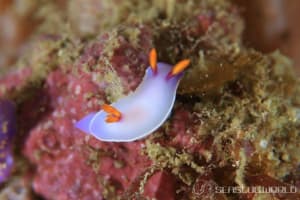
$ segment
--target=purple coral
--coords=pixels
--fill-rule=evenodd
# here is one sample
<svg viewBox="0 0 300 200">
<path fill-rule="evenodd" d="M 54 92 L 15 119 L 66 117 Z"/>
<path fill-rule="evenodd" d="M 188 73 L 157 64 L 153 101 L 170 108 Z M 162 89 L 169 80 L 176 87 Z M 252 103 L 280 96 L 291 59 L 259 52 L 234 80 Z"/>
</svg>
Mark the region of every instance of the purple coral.
<svg viewBox="0 0 300 200">
<path fill-rule="evenodd" d="M 10 174 L 13 163 L 13 160 L 11 150 L 11 145 L 12 139 L 16 131 L 15 105 L 10 101 L 1 99 L 0 100 L 0 183 L 6 181 Z"/>
</svg>

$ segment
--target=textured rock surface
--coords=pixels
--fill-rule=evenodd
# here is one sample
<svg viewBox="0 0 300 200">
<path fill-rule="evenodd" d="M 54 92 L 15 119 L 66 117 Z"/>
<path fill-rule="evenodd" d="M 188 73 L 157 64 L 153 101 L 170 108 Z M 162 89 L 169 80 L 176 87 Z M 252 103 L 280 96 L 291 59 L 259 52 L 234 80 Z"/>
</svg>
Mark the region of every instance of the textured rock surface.
<svg viewBox="0 0 300 200">
<path fill-rule="evenodd" d="M 300 29 L 298 25 L 298 19 L 300 15 L 298 11 L 299 5 L 300 7 L 300 2 L 296 0 L 287 1 L 281 0 L 274 0 L 258 1 L 260 0 L 248 1 L 236 0 L 234 1 L 241 5 L 241 13 L 245 16 L 246 28 L 244 32 L 245 38 L 245 43 L 250 46 L 255 48 L 263 52 L 270 52 L 278 49 L 285 54 L 289 56 L 294 63 L 294 67 L 295 67 L 299 76 L 300 68 L 300 58 L 299 54 L 300 44 L 300 40 L 298 36 L 300 33 Z"/>
<path fill-rule="evenodd" d="M 275 184 L 286 186 L 299 186 L 299 114 L 299 81 L 293 74 L 292 67 L 289 60 L 277 52 L 265 55 L 244 47 L 241 38 L 243 23 L 235 6 L 221 0 L 208 0 L 146 1 L 83 1 L 78 0 L 64 4 L 69 12 L 61 12 L 54 3 L 44 3 L 40 16 L 46 19 L 38 28 L 29 44 L 30 48 L 19 61 L 15 68 L 0 77 L 0 94 L 15 101 L 17 105 L 18 121 L 18 134 L 15 140 L 15 157 L 18 158 L 15 176 L 24 177 L 32 184 L 34 192 L 46 199 L 68 200 L 73 199 L 144 199 L 149 198 L 164 199 L 251 199 L 268 198 L 261 194 L 254 195 L 236 194 L 217 194 L 205 186 L 251 186 L 256 185 L 271 186 Z M 157 48 L 160 60 L 172 64 L 183 58 L 190 58 L 192 63 L 180 85 L 180 89 L 171 116 L 161 128 L 145 139 L 129 143 L 112 143 L 102 142 L 74 128 L 74 123 L 91 111 L 99 110 L 102 103 L 110 103 L 131 92 L 138 86 L 148 65 L 148 52 L 153 47 Z M 292 199 L 299 198 L 299 194 L 273 194 L 278 199 Z M 109 13 L 112 18 L 101 18 L 102 13 Z M 78 11 L 80 5 L 84 5 L 82 12 Z M 25 162 L 22 154 L 29 162 Z"/>
<path fill-rule="evenodd" d="M 13 63 L 15 62 L 17 57 L 21 54 L 24 49 L 24 44 L 23 46 L 24 41 L 28 38 L 33 31 L 37 23 L 37 18 L 34 17 L 34 14 L 38 6 L 37 1 L 33 0 L 33 1 L 28 0 L 22 1 L 0 0 L 0 26 L 3 27 L 0 33 L 0 73 L 9 67 Z"/>
</svg>

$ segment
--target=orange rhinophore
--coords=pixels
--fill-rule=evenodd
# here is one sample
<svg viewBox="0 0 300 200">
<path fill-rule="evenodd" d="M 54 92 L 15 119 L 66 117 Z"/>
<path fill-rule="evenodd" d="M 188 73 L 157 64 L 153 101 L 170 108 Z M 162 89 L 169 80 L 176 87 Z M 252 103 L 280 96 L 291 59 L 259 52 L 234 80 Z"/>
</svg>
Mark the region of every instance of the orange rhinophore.
<svg viewBox="0 0 300 200">
<path fill-rule="evenodd" d="M 151 50 L 149 54 L 149 60 L 150 66 L 152 70 L 154 73 L 155 75 L 157 72 L 157 53 L 155 48 L 151 49 Z"/>
<path fill-rule="evenodd" d="M 105 121 L 108 123 L 111 123 L 120 121 L 122 115 L 120 111 L 119 111 L 115 108 L 114 107 L 107 104 L 103 104 L 101 107 L 107 114 L 108 112 L 108 114 Z"/>
<path fill-rule="evenodd" d="M 183 60 L 176 64 L 172 69 L 170 73 L 170 76 L 174 76 L 180 73 L 185 69 L 186 69 L 189 64 L 190 64 L 190 60 L 188 59 L 184 59 L 186 60 Z"/>
<path fill-rule="evenodd" d="M 120 119 L 120 118 L 113 115 L 108 115 L 106 119 L 104 120 L 108 123 L 118 122 Z"/>
</svg>

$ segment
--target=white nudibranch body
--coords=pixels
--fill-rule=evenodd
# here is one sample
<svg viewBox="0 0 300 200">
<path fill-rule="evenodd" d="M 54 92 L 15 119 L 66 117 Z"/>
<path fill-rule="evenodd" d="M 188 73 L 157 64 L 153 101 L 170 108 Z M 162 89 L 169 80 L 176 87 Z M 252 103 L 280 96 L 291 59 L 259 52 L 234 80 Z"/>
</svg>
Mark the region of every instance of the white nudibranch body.
<svg viewBox="0 0 300 200">
<path fill-rule="evenodd" d="M 150 54 L 150 67 L 147 68 L 145 75 L 141 83 L 135 91 L 127 96 L 118 100 L 110 105 L 104 105 L 100 111 L 88 115 L 76 123 L 76 127 L 83 131 L 92 135 L 101 141 L 114 142 L 128 142 L 137 140 L 145 137 L 152 133 L 162 125 L 169 116 L 175 101 L 177 87 L 182 76 L 183 69 L 187 67 L 190 61 L 186 60 L 182 61 L 172 68 L 172 66 L 164 63 L 156 63 L 156 54 L 151 56 L 154 50 Z"/>
</svg>

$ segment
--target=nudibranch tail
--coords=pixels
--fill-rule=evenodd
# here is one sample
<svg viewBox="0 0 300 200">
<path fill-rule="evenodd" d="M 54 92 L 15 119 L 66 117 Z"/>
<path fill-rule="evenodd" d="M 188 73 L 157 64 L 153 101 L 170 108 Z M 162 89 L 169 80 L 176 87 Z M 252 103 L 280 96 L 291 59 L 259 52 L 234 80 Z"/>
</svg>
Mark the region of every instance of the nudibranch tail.
<svg viewBox="0 0 300 200">
<path fill-rule="evenodd" d="M 91 120 L 93 119 L 96 114 L 96 112 L 93 112 L 83 118 L 75 124 L 75 127 L 85 132 L 86 133 L 90 133 L 89 127 L 90 125 Z"/>
<path fill-rule="evenodd" d="M 181 61 L 176 64 L 169 73 L 166 78 L 169 79 L 179 74 L 185 70 L 188 66 L 190 64 L 190 60 L 189 59 L 185 59 Z"/>
<path fill-rule="evenodd" d="M 149 54 L 149 60 L 150 66 L 154 74 L 158 73 L 157 72 L 157 53 L 155 48 L 151 49 L 151 50 Z"/>
<path fill-rule="evenodd" d="M 106 104 L 104 104 L 100 107 L 107 113 L 108 113 L 107 117 L 105 121 L 108 123 L 111 123 L 120 121 L 122 115 L 120 111 L 119 111 L 115 108 L 113 106 Z"/>
</svg>

